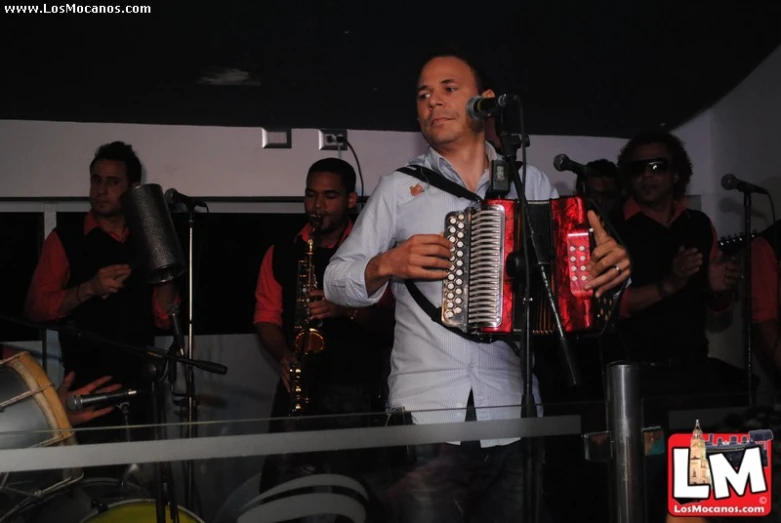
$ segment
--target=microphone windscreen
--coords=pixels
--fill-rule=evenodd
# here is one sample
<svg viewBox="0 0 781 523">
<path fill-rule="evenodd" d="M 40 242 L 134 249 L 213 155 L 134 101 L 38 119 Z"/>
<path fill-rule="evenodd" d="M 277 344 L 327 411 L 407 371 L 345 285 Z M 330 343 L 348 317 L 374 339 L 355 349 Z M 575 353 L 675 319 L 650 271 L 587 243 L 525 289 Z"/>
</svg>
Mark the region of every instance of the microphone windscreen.
<svg viewBox="0 0 781 523">
<path fill-rule="evenodd" d="M 721 183 L 722 187 L 726 190 L 730 190 L 734 189 L 737 185 L 738 181 L 736 177 L 732 174 L 725 174 L 722 178 Z"/>
<path fill-rule="evenodd" d="M 77 399 L 75 396 L 71 396 L 66 399 L 66 408 L 73 411 L 78 410 L 78 406 Z"/>
<path fill-rule="evenodd" d="M 156 284 L 169 282 L 185 272 L 185 263 L 181 247 L 161 186 L 157 184 L 147 184 L 134 187 L 125 192 L 121 202 L 130 233 L 149 283 Z"/>
<path fill-rule="evenodd" d="M 566 170 L 566 164 L 569 160 L 566 154 L 561 153 L 556 156 L 554 160 L 553 164 L 556 169 L 561 172 Z"/>
</svg>

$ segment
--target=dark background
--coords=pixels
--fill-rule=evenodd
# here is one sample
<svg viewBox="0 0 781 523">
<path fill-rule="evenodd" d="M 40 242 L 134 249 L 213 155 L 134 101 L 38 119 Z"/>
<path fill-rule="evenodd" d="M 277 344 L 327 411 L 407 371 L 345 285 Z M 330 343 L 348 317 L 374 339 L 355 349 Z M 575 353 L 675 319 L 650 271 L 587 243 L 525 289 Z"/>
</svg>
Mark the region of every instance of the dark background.
<svg viewBox="0 0 781 523">
<path fill-rule="evenodd" d="M 699 0 L 593 0 L 510 0 L 473 4 L 410 2 L 366 2 L 354 0 L 203 0 L 171 0 L 152 3 L 150 15 L 0 15 L 0 44 L 11 51 L 0 56 L 6 103 L 0 104 L 0 118 L 76 121 L 300 128 L 332 128 L 415 131 L 414 90 L 420 60 L 443 46 L 471 50 L 486 67 L 498 91 L 522 95 L 528 134 L 628 137 L 641 128 L 662 126 L 672 129 L 714 104 L 745 78 L 781 41 L 781 1 L 761 0 L 733 4 Z M 216 85 L 208 80 L 232 69 L 240 71 L 238 79 Z"/>
</svg>

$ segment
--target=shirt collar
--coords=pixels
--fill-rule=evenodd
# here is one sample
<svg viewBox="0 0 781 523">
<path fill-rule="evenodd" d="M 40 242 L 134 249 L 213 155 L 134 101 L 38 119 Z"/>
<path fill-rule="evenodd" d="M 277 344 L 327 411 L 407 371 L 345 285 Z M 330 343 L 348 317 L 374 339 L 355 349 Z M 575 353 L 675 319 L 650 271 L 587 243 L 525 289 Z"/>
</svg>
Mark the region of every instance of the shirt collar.
<svg viewBox="0 0 781 523">
<path fill-rule="evenodd" d="M 348 218 L 347 225 L 342 235 L 336 244 L 326 245 L 322 248 L 334 248 L 342 244 L 352 231 L 353 225 L 353 221 Z M 296 236 L 296 238 L 300 237 L 304 242 L 308 242 L 311 238 L 312 228 L 311 224 L 307 223 L 299 232 Z"/>
<path fill-rule="evenodd" d="M 439 172 L 444 176 L 454 182 L 464 185 L 462 179 L 449 161 L 431 147 L 429 147 L 425 155 L 423 156 L 424 164 L 428 167 Z M 498 154 L 491 143 L 487 141 L 485 143 L 486 156 L 490 162 L 498 158 Z M 488 182 L 489 168 L 484 171 L 483 175 L 478 183 L 478 189 Z"/>
<path fill-rule="evenodd" d="M 90 210 L 85 217 L 83 231 L 85 236 L 96 228 L 100 228 L 99 224 L 92 210 Z M 114 239 L 123 244 L 127 239 L 129 235 L 129 230 L 126 224 L 121 233 L 117 234 L 113 232 L 109 232 L 102 228 L 100 229 L 109 234 Z"/>
<path fill-rule="evenodd" d="M 625 220 L 628 220 L 637 214 L 642 212 L 648 216 L 642 209 L 635 199 L 633 197 L 629 197 L 624 204 L 623 208 L 623 212 Z M 686 210 L 688 208 L 686 199 L 675 199 L 673 202 L 673 216 L 669 223 L 671 223 L 678 219 Z"/>
</svg>

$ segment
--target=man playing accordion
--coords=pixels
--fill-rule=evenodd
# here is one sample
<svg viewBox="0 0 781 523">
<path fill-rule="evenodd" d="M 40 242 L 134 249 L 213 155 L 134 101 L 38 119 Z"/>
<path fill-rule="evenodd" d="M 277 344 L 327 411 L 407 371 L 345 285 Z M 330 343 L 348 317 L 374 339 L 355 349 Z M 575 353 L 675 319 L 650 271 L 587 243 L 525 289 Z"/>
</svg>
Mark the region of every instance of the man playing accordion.
<svg viewBox="0 0 781 523">
<path fill-rule="evenodd" d="M 411 411 L 414 423 L 460 422 L 465 418 L 483 420 L 519 418 L 524 386 L 520 358 L 505 341 L 481 342 L 466 338 L 436 322 L 418 305 L 403 282 L 410 279 L 432 304 L 441 304 L 443 283 L 451 266 L 451 243 L 443 235 L 445 215 L 467 207 L 472 202 L 399 171 L 383 176 L 357 221 L 352 232 L 331 260 L 324 277 L 325 298 L 345 306 L 360 307 L 376 304 L 390 284 L 396 300 L 396 326 L 389 381 L 390 407 Z M 403 520 L 422 521 L 436 513 L 436 521 L 463 521 L 488 517 L 493 521 L 512 521 L 523 511 L 523 452 L 518 440 L 489 440 L 470 445 L 446 444 L 417 447 L 417 470 L 404 479 L 402 493 L 392 507 L 404 514 Z M 423 134 L 430 146 L 426 153 L 408 162 L 413 166 L 423 166 L 483 198 L 488 188 L 490 162 L 498 157 L 495 149 L 485 139 L 485 121 L 469 118 L 465 107 L 473 96 L 494 97 L 471 62 L 454 54 L 443 54 L 428 60 L 419 73 L 416 95 L 418 119 Z M 630 275 L 630 261 L 625 250 L 604 231 L 596 215 L 590 211 L 588 218 L 596 239 L 584 286 L 599 295 L 620 286 Z M 527 165 L 525 192 L 528 200 L 548 200 L 560 197 L 545 175 L 537 169 Z M 538 405 L 540 401 L 536 377 L 533 389 Z M 517 198 L 513 188 L 506 198 Z M 420 466 L 436 460 L 437 466 Z"/>
</svg>

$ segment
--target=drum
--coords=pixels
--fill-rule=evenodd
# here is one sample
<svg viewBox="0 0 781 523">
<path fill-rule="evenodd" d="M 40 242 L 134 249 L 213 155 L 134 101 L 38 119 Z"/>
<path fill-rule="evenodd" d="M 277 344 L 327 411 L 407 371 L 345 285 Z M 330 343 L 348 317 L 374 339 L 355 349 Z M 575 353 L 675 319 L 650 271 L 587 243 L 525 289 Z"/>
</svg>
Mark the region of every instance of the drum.
<svg viewBox="0 0 781 523">
<path fill-rule="evenodd" d="M 35 507 L 25 518 L 25 523 L 157 523 L 155 501 L 145 489 L 131 482 L 121 486 L 119 479 L 109 478 L 89 478 L 65 491 L 61 492 Z M 188 510 L 179 506 L 179 523 L 202 523 L 204 522 Z M 171 522 L 170 513 L 166 507 L 166 522 Z"/>
<path fill-rule="evenodd" d="M 20 352 L 0 362 L 0 449 L 11 449 L 52 446 L 77 445 L 76 439 L 57 391 L 37 361 L 27 352 Z M 81 469 L 60 469 L 29 472 L 0 474 L 0 521 L 4 521 L 24 507 L 34 503 L 80 480 L 83 475 Z"/>
<path fill-rule="evenodd" d="M 96 508 L 85 518 L 78 523 L 157 523 L 155 500 L 126 500 L 107 507 L 107 511 L 99 512 Z M 188 510 L 180 506 L 178 508 L 180 523 L 204 523 L 203 521 Z M 170 512 L 166 506 L 166 523 L 173 523 Z"/>
</svg>

